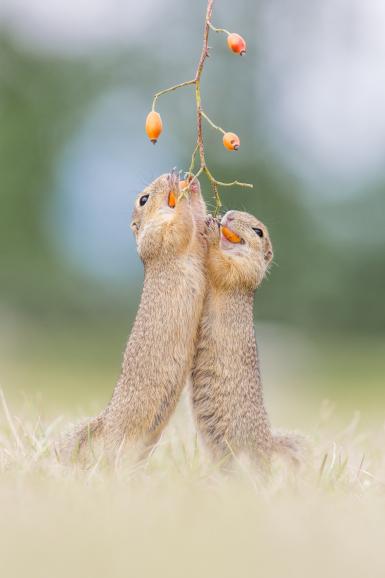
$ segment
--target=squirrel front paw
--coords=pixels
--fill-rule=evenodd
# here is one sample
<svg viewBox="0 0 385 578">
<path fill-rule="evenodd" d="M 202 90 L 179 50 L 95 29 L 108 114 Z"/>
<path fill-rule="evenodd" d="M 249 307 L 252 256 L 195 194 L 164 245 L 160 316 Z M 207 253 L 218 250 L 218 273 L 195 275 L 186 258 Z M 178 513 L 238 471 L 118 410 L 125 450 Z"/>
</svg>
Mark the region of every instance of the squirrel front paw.
<svg viewBox="0 0 385 578">
<path fill-rule="evenodd" d="M 211 215 L 208 215 L 205 222 L 206 224 L 206 232 L 205 230 L 207 240 L 209 243 L 213 243 L 218 241 L 220 237 L 220 221 L 216 218 Z"/>
<path fill-rule="evenodd" d="M 189 198 L 193 200 L 196 199 L 201 200 L 201 189 L 199 181 L 195 176 L 190 175 L 186 173 L 184 180 L 180 180 L 179 183 L 180 197 L 184 197 Z"/>
</svg>

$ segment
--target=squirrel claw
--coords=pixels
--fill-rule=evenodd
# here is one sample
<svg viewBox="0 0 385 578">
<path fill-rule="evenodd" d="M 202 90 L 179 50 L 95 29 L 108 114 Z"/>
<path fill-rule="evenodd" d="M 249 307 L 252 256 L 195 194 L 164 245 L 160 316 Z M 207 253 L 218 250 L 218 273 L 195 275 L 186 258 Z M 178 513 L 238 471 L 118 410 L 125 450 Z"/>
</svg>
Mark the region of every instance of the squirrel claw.
<svg viewBox="0 0 385 578">
<path fill-rule="evenodd" d="M 206 226 L 215 228 L 215 227 L 219 228 L 220 226 L 220 220 L 216 217 L 215 217 L 210 214 L 206 216 Z"/>
<path fill-rule="evenodd" d="M 206 236 L 208 240 L 217 240 L 219 239 L 219 235 L 220 223 L 219 219 L 212 216 L 213 215 L 208 215 L 205 222 L 206 222 Z"/>
</svg>

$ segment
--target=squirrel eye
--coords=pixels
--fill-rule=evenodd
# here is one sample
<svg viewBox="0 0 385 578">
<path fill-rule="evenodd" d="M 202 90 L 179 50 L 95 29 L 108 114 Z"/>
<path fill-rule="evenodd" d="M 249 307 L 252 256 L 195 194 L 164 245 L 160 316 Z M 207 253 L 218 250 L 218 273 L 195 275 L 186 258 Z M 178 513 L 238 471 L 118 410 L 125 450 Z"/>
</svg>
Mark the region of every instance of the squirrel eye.
<svg viewBox="0 0 385 578">
<path fill-rule="evenodd" d="M 262 229 L 258 228 L 253 228 L 253 229 L 258 236 L 262 238 L 263 237 L 263 233 Z"/>
<path fill-rule="evenodd" d="M 146 203 L 149 197 L 148 193 L 147 195 L 143 195 L 139 200 L 139 204 L 140 206 L 144 206 Z"/>
</svg>

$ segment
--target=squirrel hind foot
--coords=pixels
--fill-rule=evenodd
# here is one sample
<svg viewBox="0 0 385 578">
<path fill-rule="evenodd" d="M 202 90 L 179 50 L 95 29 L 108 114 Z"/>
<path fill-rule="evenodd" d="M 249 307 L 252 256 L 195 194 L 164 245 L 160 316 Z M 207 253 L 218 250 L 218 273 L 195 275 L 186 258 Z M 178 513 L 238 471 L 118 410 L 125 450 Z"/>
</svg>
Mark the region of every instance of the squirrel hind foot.
<svg viewBox="0 0 385 578">
<path fill-rule="evenodd" d="M 286 432 L 278 431 L 273 434 L 273 444 L 272 448 L 273 454 L 283 459 L 292 466 L 297 469 L 307 464 L 310 460 L 311 454 L 310 441 L 303 435 L 296 432 Z"/>
</svg>

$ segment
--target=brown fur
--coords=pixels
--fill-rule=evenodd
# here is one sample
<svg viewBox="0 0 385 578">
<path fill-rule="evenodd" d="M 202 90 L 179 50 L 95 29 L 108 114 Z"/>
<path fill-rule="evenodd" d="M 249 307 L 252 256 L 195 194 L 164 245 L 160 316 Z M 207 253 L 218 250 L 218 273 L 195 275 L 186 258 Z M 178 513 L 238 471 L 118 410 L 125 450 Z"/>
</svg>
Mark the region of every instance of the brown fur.
<svg viewBox="0 0 385 578">
<path fill-rule="evenodd" d="M 291 455 L 294 462 L 298 453 L 296 437 L 273 434 L 264 404 L 259 362 L 253 322 L 253 300 L 255 291 L 265 276 L 273 256 L 272 247 L 266 227 L 252 215 L 237 211 L 229 211 L 221 221 L 241 238 L 241 242 L 236 244 L 226 240 L 221 233 L 218 221 L 208 219 L 208 253 L 207 260 L 208 282 L 192 372 L 192 390 L 193 406 L 198 429 L 215 460 L 220 460 L 226 456 L 245 454 L 257 461 L 268 461 L 272 453 L 276 452 Z M 262 229 L 263 237 L 258 236 L 252 228 Z"/>
<path fill-rule="evenodd" d="M 77 428 L 65 446 L 71 454 L 87 450 L 89 437 L 102 439 L 107 455 L 114 455 L 119 447 L 139 442 L 146 449 L 155 443 L 166 424 L 177 403 L 191 367 L 198 324 L 202 309 L 205 286 L 205 263 L 206 241 L 203 235 L 205 227 L 205 207 L 197 180 L 191 184 L 189 193 L 179 199 L 179 179 L 173 174 L 160 176 L 136 198 L 131 227 L 135 234 L 138 252 L 144 264 L 145 275 L 142 295 L 137 315 L 124 354 L 121 374 L 109 405 L 100 415 Z M 170 208 L 167 201 L 171 189 L 178 199 L 175 208 Z M 149 195 L 148 201 L 142 207 L 138 201 L 145 195 Z"/>
</svg>

